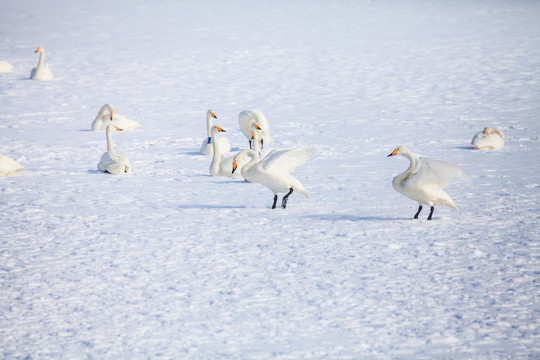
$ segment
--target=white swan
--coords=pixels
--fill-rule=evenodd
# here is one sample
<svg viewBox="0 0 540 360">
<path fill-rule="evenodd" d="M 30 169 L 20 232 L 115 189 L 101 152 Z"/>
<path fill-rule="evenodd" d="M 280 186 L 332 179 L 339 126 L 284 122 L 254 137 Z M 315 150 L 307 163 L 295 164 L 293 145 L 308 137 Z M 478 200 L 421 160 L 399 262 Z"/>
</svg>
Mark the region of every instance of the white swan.
<svg viewBox="0 0 540 360">
<path fill-rule="evenodd" d="M 14 68 L 13 65 L 8 62 L 4 61 L 0 61 L 0 73 L 8 73 L 12 72 Z"/>
<path fill-rule="evenodd" d="M 240 129 L 245 136 L 249 140 L 250 148 L 252 148 L 251 138 L 252 134 L 251 129 L 251 123 L 257 123 L 261 127 L 262 133 L 260 141 L 261 145 L 261 148 L 263 148 L 265 144 L 270 144 L 274 143 L 274 142 L 270 135 L 269 130 L 269 126 L 266 118 L 262 112 L 258 110 L 243 110 L 239 115 L 238 121 Z"/>
<path fill-rule="evenodd" d="M 434 206 L 439 205 L 447 206 L 457 211 L 458 210 L 452 199 L 443 189 L 450 185 L 454 179 L 460 179 L 468 183 L 472 181 L 471 177 L 467 173 L 457 166 L 434 158 L 425 157 L 412 153 L 407 147 L 401 146 L 393 150 L 393 151 L 388 157 L 400 154 L 409 159 L 410 165 L 407 170 L 393 179 L 392 184 L 395 190 L 415 201 L 419 202 L 419 208 L 413 219 L 417 219 L 422 209 L 422 205 L 429 205 L 431 208 L 430 213 L 427 219 L 431 221 L 434 210 Z"/>
<path fill-rule="evenodd" d="M 131 169 L 130 163 L 128 159 L 125 155 L 120 153 L 116 153 L 113 147 L 112 142 L 112 131 L 121 131 L 124 130 L 114 125 L 108 125 L 106 129 L 107 151 L 102 156 L 97 166 L 100 171 L 115 174 L 123 172 L 129 172 Z"/>
<path fill-rule="evenodd" d="M 309 159 L 310 155 L 313 150 L 308 148 L 298 149 L 274 150 L 264 158 L 260 160 L 258 153 L 251 149 L 242 150 L 235 156 L 232 170 L 234 173 L 237 169 L 237 162 L 246 157 L 251 157 L 250 161 L 242 167 L 241 174 L 247 182 L 262 184 L 272 190 L 274 194 L 272 209 L 276 208 L 278 193 L 287 193 L 283 196 L 281 207 L 286 208 L 288 198 L 294 190 L 304 195 L 309 199 L 309 195 L 300 181 L 290 174 L 298 167 L 305 164 Z"/>
<path fill-rule="evenodd" d="M 110 104 L 104 104 L 100 109 L 96 117 L 93 121 L 91 125 L 91 129 L 95 131 L 101 131 L 106 129 L 109 125 L 115 125 L 125 131 L 129 131 L 138 129 L 141 125 L 136 121 L 130 119 L 122 115 L 115 114 L 115 108 Z"/>
<path fill-rule="evenodd" d="M 240 172 L 235 174 L 231 171 L 233 164 L 233 160 L 234 156 L 222 156 L 221 149 L 218 144 L 218 133 L 227 131 L 218 126 L 212 126 L 211 131 L 211 142 L 213 145 L 213 154 L 212 161 L 209 168 L 209 172 L 211 176 L 230 177 L 239 177 L 241 176 Z M 248 160 L 239 163 L 239 167 L 243 166 Z"/>
<path fill-rule="evenodd" d="M 40 54 L 38 63 L 36 67 L 32 69 L 30 76 L 31 79 L 36 80 L 53 80 L 53 75 L 51 69 L 45 65 L 44 61 L 45 57 L 45 52 L 43 47 L 39 47 L 33 52 Z"/>
<path fill-rule="evenodd" d="M 24 170 L 24 168 L 21 164 L 14 160 L 6 156 L 0 155 L 0 175 L 4 176 L 8 176 L 13 175 L 18 171 L 20 170 Z"/>
<path fill-rule="evenodd" d="M 201 145 L 200 152 L 203 155 L 212 155 L 214 146 L 213 145 L 211 135 L 211 129 L 213 125 L 212 118 L 218 119 L 213 110 L 208 110 L 206 114 L 207 138 L 204 139 Z M 226 137 L 216 137 L 217 146 L 219 147 L 221 155 L 230 152 L 231 147 L 229 142 Z"/>
<path fill-rule="evenodd" d="M 477 133 L 473 138 L 471 142 L 472 149 L 487 149 L 489 150 L 501 148 L 504 146 L 504 136 L 501 130 L 497 129 L 498 128 L 485 127 L 483 131 Z"/>
</svg>

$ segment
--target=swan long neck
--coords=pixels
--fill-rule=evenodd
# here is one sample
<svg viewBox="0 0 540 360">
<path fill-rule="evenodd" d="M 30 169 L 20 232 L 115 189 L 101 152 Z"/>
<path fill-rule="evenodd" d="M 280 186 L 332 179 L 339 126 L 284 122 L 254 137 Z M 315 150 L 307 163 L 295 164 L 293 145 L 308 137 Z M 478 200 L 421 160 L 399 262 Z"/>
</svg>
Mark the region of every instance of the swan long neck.
<svg viewBox="0 0 540 360">
<path fill-rule="evenodd" d="M 212 117 L 209 113 L 206 118 L 207 134 L 208 137 L 211 137 L 211 129 L 213 125 Z"/>
<path fill-rule="evenodd" d="M 256 151 L 249 149 L 245 149 L 240 152 L 242 156 L 246 155 L 251 157 L 251 160 L 242 167 L 242 172 L 249 170 L 249 169 L 255 165 L 260 161 L 260 157 L 258 153 Z"/>
<path fill-rule="evenodd" d="M 109 128 L 108 126 L 106 133 L 107 147 L 107 151 L 114 154 L 115 153 L 112 142 L 112 128 Z"/>
<path fill-rule="evenodd" d="M 38 64 L 36 70 L 36 72 L 40 71 L 42 69 L 44 65 L 44 62 L 45 54 L 43 50 L 39 52 L 40 56 L 39 57 Z"/>
<path fill-rule="evenodd" d="M 498 129 L 495 128 L 491 130 L 495 133 L 496 133 L 502 138 L 504 137 L 503 132 Z"/>
<path fill-rule="evenodd" d="M 416 160 L 414 156 L 411 152 L 407 151 L 400 154 L 409 159 L 410 163 L 409 167 L 402 173 L 399 175 L 395 177 L 394 181 L 400 183 L 410 177 L 416 165 Z"/>
</svg>

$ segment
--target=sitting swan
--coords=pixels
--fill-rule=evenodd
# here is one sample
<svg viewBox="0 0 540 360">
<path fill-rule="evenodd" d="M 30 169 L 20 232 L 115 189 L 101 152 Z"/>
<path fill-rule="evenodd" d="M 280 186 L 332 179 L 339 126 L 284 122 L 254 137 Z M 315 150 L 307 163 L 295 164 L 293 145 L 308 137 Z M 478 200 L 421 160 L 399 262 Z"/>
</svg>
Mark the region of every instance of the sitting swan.
<svg viewBox="0 0 540 360">
<path fill-rule="evenodd" d="M 485 149 L 489 150 L 502 148 L 504 145 L 504 136 L 501 130 L 497 129 L 498 128 L 485 127 L 483 131 L 479 132 L 474 136 L 472 140 L 471 145 L 473 149 Z"/>
<path fill-rule="evenodd" d="M 129 172 L 131 169 L 130 163 L 128 159 L 125 155 L 120 153 L 116 153 L 113 147 L 112 142 L 111 136 L 113 131 L 121 131 L 124 130 L 114 125 L 108 125 L 106 129 L 107 151 L 102 156 L 97 166 L 100 171 L 115 174 L 123 172 Z"/>
<path fill-rule="evenodd" d="M 240 178 L 241 174 L 240 173 L 234 174 L 231 171 L 234 156 L 222 156 L 221 149 L 219 145 L 218 136 L 218 132 L 227 132 L 219 126 L 212 126 L 210 134 L 211 136 L 211 142 L 213 146 L 213 156 L 212 161 L 209 168 L 209 172 L 211 176 L 231 177 L 235 176 Z M 245 162 L 240 164 L 241 167 L 246 161 Z"/>
<path fill-rule="evenodd" d="M 212 155 L 214 146 L 213 147 L 212 138 L 210 133 L 213 125 L 212 118 L 218 119 L 213 110 L 208 110 L 206 114 L 207 138 L 204 139 L 201 145 L 200 152 L 203 155 Z M 221 155 L 230 152 L 231 147 L 229 142 L 226 137 L 216 137 L 217 146 L 219 147 Z"/>
<path fill-rule="evenodd" d="M 107 126 L 112 124 L 117 126 L 123 130 L 128 131 L 135 130 L 141 126 L 138 122 L 130 119 L 122 115 L 115 114 L 115 108 L 110 104 L 104 104 L 100 109 L 96 117 L 93 121 L 91 125 L 92 130 L 99 131 L 106 130 Z"/>
<path fill-rule="evenodd" d="M 237 169 L 237 162 L 246 156 L 251 157 L 250 161 L 242 167 L 241 174 L 247 182 L 261 184 L 271 189 L 274 194 L 272 209 L 275 209 L 278 197 L 278 193 L 287 193 L 283 196 L 281 207 L 286 208 L 288 198 L 294 190 L 309 198 L 309 195 L 300 181 L 290 174 L 298 167 L 305 164 L 309 160 L 310 154 L 313 150 L 308 148 L 299 149 L 274 150 L 261 160 L 257 152 L 251 149 L 242 150 L 235 156 L 232 169 L 233 174 Z"/>
<path fill-rule="evenodd" d="M 239 115 L 238 121 L 240 129 L 249 141 L 250 149 L 252 148 L 251 137 L 252 137 L 251 124 L 256 123 L 261 127 L 262 133 L 259 140 L 262 148 L 263 148 L 264 144 L 270 144 L 274 143 L 274 142 L 270 135 L 269 130 L 269 126 L 266 118 L 262 112 L 258 110 L 243 110 Z"/>
<path fill-rule="evenodd" d="M 14 175 L 17 171 L 22 170 L 24 170 L 24 168 L 21 164 L 14 160 L 6 156 L 0 155 L 0 175 L 3 176 L 7 176 Z"/>
<path fill-rule="evenodd" d="M 422 205 L 428 205 L 432 208 L 427 219 L 431 221 L 435 205 L 442 205 L 458 210 L 452 199 L 443 189 L 450 185 L 454 179 L 458 178 L 470 184 L 472 179 L 467 173 L 457 166 L 434 158 L 424 157 L 414 154 L 407 147 L 401 146 L 394 150 L 388 157 L 400 154 L 409 159 L 410 165 L 407 170 L 393 179 L 392 184 L 395 190 L 415 201 L 419 202 L 419 208 L 413 219 L 417 219 L 422 209 Z"/>
<path fill-rule="evenodd" d="M 43 47 L 37 47 L 39 48 L 34 51 L 34 53 L 39 53 L 40 55 L 37 67 L 33 68 L 30 75 L 30 78 L 34 80 L 51 80 L 53 79 L 53 75 L 51 69 L 47 66 L 45 65 L 44 60 L 45 56 L 45 52 Z"/>
<path fill-rule="evenodd" d="M 8 73 L 12 72 L 14 68 L 13 65 L 8 62 L 4 61 L 0 61 L 0 73 Z"/>
</svg>

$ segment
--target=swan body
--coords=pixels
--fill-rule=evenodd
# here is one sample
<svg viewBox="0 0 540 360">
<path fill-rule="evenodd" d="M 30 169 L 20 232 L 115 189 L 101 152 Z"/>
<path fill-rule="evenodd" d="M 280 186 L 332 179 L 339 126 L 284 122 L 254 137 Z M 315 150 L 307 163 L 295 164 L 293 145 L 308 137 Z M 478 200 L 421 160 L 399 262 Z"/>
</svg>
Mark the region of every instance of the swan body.
<svg viewBox="0 0 540 360">
<path fill-rule="evenodd" d="M 24 168 L 21 164 L 14 160 L 6 156 L 0 155 L 0 175 L 3 176 L 7 176 L 14 175 L 17 171 L 22 170 L 24 170 Z"/>
<path fill-rule="evenodd" d="M 12 72 L 14 68 L 13 65 L 8 62 L 4 61 L 0 61 L 0 73 L 8 73 Z"/>
<path fill-rule="evenodd" d="M 242 167 L 241 174 L 247 182 L 254 183 L 258 183 L 271 189 L 274 194 L 272 209 L 276 208 L 277 199 L 279 193 L 286 193 L 282 201 L 281 207 L 286 208 L 288 198 L 293 191 L 299 192 L 309 199 L 309 196 L 302 183 L 291 174 L 297 167 L 305 164 L 309 160 L 310 154 L 314 150 L 307 148 L 297 149 L 274 150 L 261 160 L 257 152 L 251 149 L 246 149 L 239 152 L 235 157 L 233 164 L 233 172 L 237 171 L 236 162 L 246 157 L 251 157 L 250 161 Z"/>
<path fill-rule="evenodd" d="M 138 129 L 141 125 L 136 121 L 130 119 L 122 115 L 115 114 L 115 108 L 110 104 L 104 104 L 100 109 L 96 117 L 93 121 L 91 125 L 91 129 L 95 131 L 102 131 L 107 129 L 108 125 L 115 125 L 125 131 L 130 131 Z"/>
<path fill-rule="evenodd" d="M 259 140 L 262 148 L 263 148 L 264 144 L 270 144 L 274 143 L 273 139 L 271 138 L 269 130 L 269 126 L 266 118 L 262 112 L 258 110 L 243 110 L 239 115 L 238 122 L 240 128 L 242 132 L 250 142 L 250 148 L 252 148 L 251 135 L 252 137 L 251 124 L 256 122 L 261 128 L 262 133 Z"/>
<path fill-rule="evenodd" d="M 422 205 L 428 205 L 432 208 L 427 220 L 431 220 L 435 206 L 442 205 L 458 210 L 452 199 L 443 189 L 450 185 L 454 179 L 460 179 L 468 183 L 471 183 L 471 178 L 467 173 L 457 166 L 434 158 L 425 157 L 414 154 L 407 147 L 401 146 L 394 150 L 389 156 L 402 155 L 410 160 L 410 165 L 407 170 L 393 179 L 392 184 L 395 190 L 413 200 L 418 202 L 419 206 L 418 210 L 414 217 L 416 220 L 422 209 Z"/>
<path fill-rule="evenodd" d="M 498 128 L 485 127 L 483 131 L 477 133 L 473 138 L 471 142 L 472 149 L 485 149 L 489 150 L 502 148 L 504 145 L 504 136 L 501 130 L 497 129 Z"/>
<path fill-rule="evenodd" d="M 211 129 L 213 125 L 213 118 L 218 119 L 213 110 L 208 110 L 206 114 L 207 136 L 202 142 L 200 150 L 201 154 L 206 156 L 213 155 L 214 149 L 213 141 L 211 135 Z M 215 140 L 221 154 L 229 153 L 231 148 L 229 141 L 226 137 L 216 137 Z"/>
<path fill-rule="evenodd" d="M 240 172 L 235 174 L 230 170 L 232 169 L 234 156 L 222 156 L 221 149 L 218 143 L 218 132 L 227 132 L 220 127 L 216 126 L 211 126 L 211 142 L 213 146 L 213 156 L 212 161 L 209 168 L 209 172 L 211 176 L 229 177 L 239 177 L 241 176 Z M 243 166 L 247 161 L 240 162 L 240 166 Z"/>
<path fill-rule="evenodd" d="M 45 65 L 45 52 L 43 47 L 39 47 L 33 52 L 40 54 L 38 62 L 37 67 L 33 68 L 29 77 L 34 80 L 53 80 L 53 75 L 51 69 Z"/>
<path fill-rule="evenodd" d="M 123 154 L 115 152 L 112 143 L 112 131 L 121 131 L 124 130 L 114 125 L 108 125 L 106 130 L 107 150 L 102 156 L 97 166 L 100 171 L 109 173 L 116 174 L 124 172 L 128 172 L 132 169 L 129 161 L 127 157 Z"/>
</svg>

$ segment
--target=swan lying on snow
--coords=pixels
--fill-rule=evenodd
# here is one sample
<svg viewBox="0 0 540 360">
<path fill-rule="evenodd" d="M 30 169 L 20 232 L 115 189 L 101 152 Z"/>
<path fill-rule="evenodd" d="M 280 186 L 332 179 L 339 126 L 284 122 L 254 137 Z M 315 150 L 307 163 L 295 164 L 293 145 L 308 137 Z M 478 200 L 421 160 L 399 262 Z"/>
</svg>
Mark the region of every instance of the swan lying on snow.
<svg viewBox="0 0 540 360">
<path fill-rule="evenodd" d="M 211 143 L 213 146 L 213 156 L 212 161 L 209 168 L 209 172 L 211 176 L 229 177 L 239 177 L 241 176 L 240 172 L 234 174 L 231 171 L 234 156 L 222 156 L 221 148 L 219 145 L 219 141 L 218 132 L 227 132 L 219 126 L 212 126 L 210 134 L 211 136 Z M 240 167 L 248 161 L 243 161 L 245 162 L 240 162 Z"/>
<path fill-rule="evenodd" d="M 419 208 L 413 219 L 417 219 L 422 209 L 422 205 L 428 205 L 432 208 L 427 219 L 431 221 L 434 210 L 434 206 L 442 205 L 458 210 L 452 199 L 443 189 L 450 185 L 455 178 L 460 179 L 468 183 L 472 181 L 471 177 L 467 173 L 457 166 L 434 158 L 423 157 L 412 153 L 408 148 L 401 146 L 394 150 L 388 157 L 400 154 L 410 160 L 410 165 L 407 170 L 393 179 L 392 184 L 395 190 L 415 201 L 419 202 Z"/>
<path fill-rule="evenodd" d="M 245 110 L 240 113 L 238 118 L 239 126 L 242 132 L 246 137 L 249 141 L 250 149 L 252 148 L 251 135 L 252 137 L 251 124 L 256 123 L 261 127 L 262 133 L 260 137 L 261 150 L 264 146 L 264 144 L 270 144 L 274 143 L 273 139 L 270 136 L 269 130 L 269 126 L 266 118 L 262 112 L 258 110 Z"/>
<path fill-rule="evenodd" d="M 207 156 L 213 154 L 213 149 L 214 147 L 213 142 L 211 135 L 211 129 L 213 125 L 213 118 L 218 119 L 213 110 L 208 110 L 206 114 L 207 138 L 203 140 L 202 145 L 201 143 L 200 153 Z M 221 154 L 229 153 L 231 148 L 229 141 L 226 137 L 216 137 L 215 141 L 216 141 Z"/>
<path fill-rule="evenodd" d="M 110 125 L 115 125 L 125 131 L 129 131 L 137 129 L 141 126 L 138 122 L 130 119 L 122 115 L 115 114 L 115 108 L 110 104 L 104 104 L 100 109 L 98 113 L 91 126 L 92 130 L 96 131 L 100 131 L 105 130 Z"/>
<path fill-rule="evenodd" d="M 471 142 L 472 149 L 487 149 L 489 150 L 502 148 L 504 145 L 504 136 L 501 130 L 497 129 L 498 128 L 485 127 L 483 131 L 477 133 L 473 138 Z"/>
<path fill-rule="evenodd" d="M 33 68 L 30 75 L 30 78 L 34 80 L 51 80 L 53 79 L 53 75 L 51 69 L 47 66 L 45 65 L 44 60 L 45 56 L 45 52 L 43 47 L 39 47 L 33 52 L 35 53 L 39 53 L 40 55 L 37 67 Z"/>
<path fill-rule="evenodd" d="M 0 61 L 0 73 L 9 73 L 13 71 L 13 65 L 5 61 Z"/>
<path fill-rule="evenodd" d="M 121 131 L 124 130 L 114 125 L 108 125 L 106 129 L 107 151 L 102 156 L 97 166 L 100 171 L 115 174 L 123 172 L 129 172 L 131 169 L 130 163 L 128 159 L 125 155 L 120 153 L 116 153 L 113 147 L 112 142 L 112 131 Z"/>
<path fill-rule="evenodd" d="M 235 156 L 232 169 L 233 174 L 237 169 L 237 163 L 246 156 L 251 157 L 250 161 L 241 168 L 241 174 L 247 182 L 261 184 L 271 189 L 274 194 L 272 209 L 276 208 L 278 193 L 287 193 L 283 196 L 281 207 L 286 208 L 288 198 L 294 190 L 300 193 L 309 199 L 309 195 L 300 181 L 290 174 L 298 167 L 305 164 L 309 159 L 312 149 L 305 148 L 300 149 L 274 150 L 261 160 L 257 152 L 251 149 L 242 150 Z"/>
<path fill-rule="evenodd" d="M 9 176 L 14 174 L 18 171 L 20 170 L 24 170 L 24 168 L 21 164 L 14 160 L 6 156 L 0 155 L 0 175 L 3 176 Z"/>
</svg>

